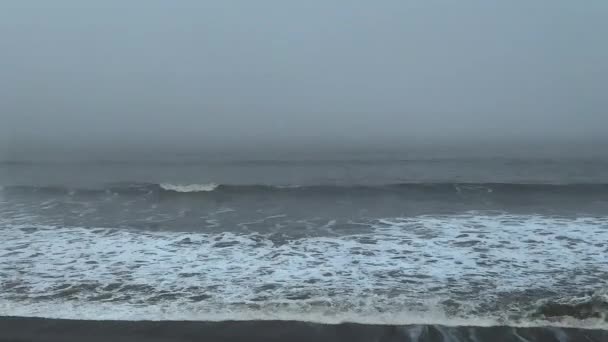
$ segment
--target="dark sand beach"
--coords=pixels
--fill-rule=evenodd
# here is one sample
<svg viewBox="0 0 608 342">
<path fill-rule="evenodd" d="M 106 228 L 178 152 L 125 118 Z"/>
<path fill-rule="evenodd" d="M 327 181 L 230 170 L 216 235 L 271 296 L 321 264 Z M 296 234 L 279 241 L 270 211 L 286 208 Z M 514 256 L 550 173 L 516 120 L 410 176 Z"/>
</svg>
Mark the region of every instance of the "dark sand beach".
<svg viewBox="0 0 608 342">
<path fill-rule="evenodd" d="M 597 330 L 548 328 L 478 327 L 453 327 L 414 325 L 406 326 L 395 326 L 348 324 L 329 325 L 291 321 L 235 321 L 213 322 L 161 321 L 160 322 L 144 321 L 135 322 L 125 321 L 89 321 L 10 317 L 2 317 L 0 321 L 0 341 L 70 342 L 75 341 L 112 341 L 116 342 L 145 341 L 163 342 L 174 341 L 223 341 L 227 342 L 248 341 L 272 342 L 277 341 L 311 341 L 326 342 L 345 341 L 351 342 L 366 341 L 426 341 L 517 342 L 530 341 L 555 342 L 597 342 L 608 341 L 608 331 Z"/>
</svg>

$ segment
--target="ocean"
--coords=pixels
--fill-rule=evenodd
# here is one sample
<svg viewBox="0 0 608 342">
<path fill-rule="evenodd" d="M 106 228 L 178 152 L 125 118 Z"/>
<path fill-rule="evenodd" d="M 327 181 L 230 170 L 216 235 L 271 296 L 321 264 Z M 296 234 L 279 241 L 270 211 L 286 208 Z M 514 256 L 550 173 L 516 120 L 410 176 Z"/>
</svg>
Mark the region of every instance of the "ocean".
<svg viewBox="0 0 608 342">
<path fill-rule="evenodd" d="M 8 161 L 0 163 L 0 313 L 0 340 L 75 340 L 93 331 L 100 340 L 112 338 L 163 340 L 259 341 L 299 340 L 342 341 L 608 341 L 608 160 L 575 158 L 381 158 L 269 159 L 207 160 L 173 158 L 141 161 L 111 160 L 46 162 Z"/>
</svg>

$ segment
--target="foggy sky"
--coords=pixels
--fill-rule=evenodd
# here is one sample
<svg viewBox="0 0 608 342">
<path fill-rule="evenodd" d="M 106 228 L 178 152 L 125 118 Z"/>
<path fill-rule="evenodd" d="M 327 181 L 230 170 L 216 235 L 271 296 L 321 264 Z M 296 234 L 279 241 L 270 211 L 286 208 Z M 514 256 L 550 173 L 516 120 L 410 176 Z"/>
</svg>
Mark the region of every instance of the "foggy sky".
<svg viewBox="0 0 608 342">
<path fill-rule="evenodd" d="M 168 145 L 234 145 L 320 143 L 370 144 L 410 142 L 591 141 L 602 140 L 608 131 L 608 4 L 605 0 L 425 1 L 386 0 L 377 2 L 359 0 L 257 1 L 155 1 L 5 0 L 0 5 L 0 130 L 6 151 L 21 144 L 44 145 L 60 144 L 77 146 L 145 144 Z"/>
</svg>

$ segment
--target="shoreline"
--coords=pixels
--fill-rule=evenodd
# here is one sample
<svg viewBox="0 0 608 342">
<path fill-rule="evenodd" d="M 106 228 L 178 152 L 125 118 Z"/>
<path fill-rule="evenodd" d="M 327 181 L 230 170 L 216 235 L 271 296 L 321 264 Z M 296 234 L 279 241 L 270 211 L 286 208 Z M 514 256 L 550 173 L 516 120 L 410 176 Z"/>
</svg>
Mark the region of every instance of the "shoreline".
<svg viewBox="0 0 608 342">
<path fill-rule="evenodd" d="M 328 341 L 379 341 L 436 341 L 475 342 L 570 341 L 601 342 L 608 341 L 608 331 L 571 328 L 542 327 L 518 328 L 505 326 L 489 327 L 449 327 L 437 325 L 408 325 L 404 326 L 384 325 L 369 325 L 346 323 L 333 325 L 295 321 L 222 321 L 218 322 L 198 321 L 114 321 L 72 320 L 0 316 L 0 341 L 29 341 L 52 342 L 89 341 L 93 342 L 114 340 L 118 342 L 145 341 L 165 342 L 172 341 L 209 341 L 234 342 L 257 341 L 263 342 L 284 341 Z"/>
</svg>

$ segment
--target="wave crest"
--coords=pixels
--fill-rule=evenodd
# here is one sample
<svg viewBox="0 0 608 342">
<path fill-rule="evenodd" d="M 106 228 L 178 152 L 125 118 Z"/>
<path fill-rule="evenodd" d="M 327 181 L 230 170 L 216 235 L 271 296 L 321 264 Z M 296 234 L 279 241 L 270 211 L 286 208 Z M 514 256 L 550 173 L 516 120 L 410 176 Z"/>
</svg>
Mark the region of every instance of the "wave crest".
<svg viewBox="0 0 608 342">
<path fill-rule="evenodd" d="M 55 185 L 51 186 L 14 185 L 1 187 L 2 192 L 17 193 L 31 193 L 70 194 L 102 192 L 109 192 L 123 194 L 142 194 L 167 191 L 177 193 L 196 193 L 225 192 L 233 194 L 248 193 L 271 193 L 278 192 L 300 194 L 304 193 L 327 194 L 356 194 L 361 195 L 386 193 L 411 195 L 416 194 L 462 196 L 466 195 L 485 196 L 494 196 L 520 194 L 539 194 L 573 196 L 605 196 L 608 192 L 608 184 L 599 183 L 579 184 L 536 184 L 514 183 L 407 183 L 385 184 L 316 184 L 306 185 L 288 184 L 284 185 L 270 184 L 223 184 L 211 182 L 207 183 L 139 183 L 124 183 L 110 184 L 100 187 L 76 187 Z"/>
<path fill-rule="evenodd" d="M 186 185 L 166 183 L 160 183 L 160 188 L 167 191 L 171 191 L 184 193 L 199 192 L 210 192 L 216 190 L 220 184 L 213 183 L 201 184 L 190 184 Z"/>
</svg>

